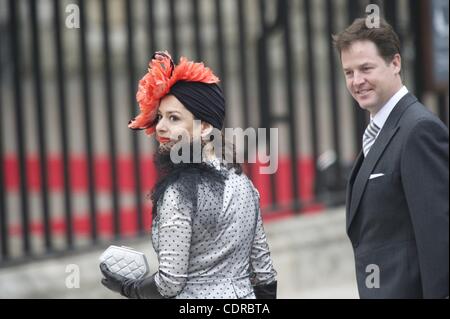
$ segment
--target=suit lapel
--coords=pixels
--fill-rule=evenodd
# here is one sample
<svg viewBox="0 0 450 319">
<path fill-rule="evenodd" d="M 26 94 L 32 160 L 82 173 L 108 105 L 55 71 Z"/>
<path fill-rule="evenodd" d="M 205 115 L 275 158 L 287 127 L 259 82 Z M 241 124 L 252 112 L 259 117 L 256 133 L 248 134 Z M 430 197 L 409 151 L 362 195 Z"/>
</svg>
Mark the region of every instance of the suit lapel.
<svg viewBox="0 0 450 319">
<path fill-rule="evenodd" d="M 367 157 L 363 161 L 359 171 L 356 176 L 351 197 L 349 217 L 347 223 L 349 227 L 359 205 L 361 198 L 363 194 L 370 175 L 383 152 L 397 131 L 398 127 L 397 128 L 388 130 L 383 128 L 372 147 Z"/>
<path fill-rule="evenodd" d="M 351 193 L 347 193 L 349 196 L 347 203 L 351 203 L 347 211 L 347 232 L 350 227 L 352 221 L 356 213 L 370 175 L 387 146 L 399 129 L 398 122 L 401 116 L 408 106 L 418 100 L 412 95 L 408 93 L 398 103 L 391 113 L 366 158 L 361 159 L 362 155 L 361 153 L 357 160 L 362 160 L 359 171 L 352 172 L 352 175 L 356 174 L 356 175 L 353 185 L 349 183 L 349 186 Z M 354 169 L 359 166 L 355 165 Z"/>
<path fill-rule="evenodd" d="M 346 211 L 347 221 L 349 221 L 350 211 L 350 202 L 351 200 L 353 187 L 356 176 L 359 171 L 360 168 L 363 160 L 364 160 L 363 152 L 361 151 L 357 157 L 352 168 L 348 179 L 346 191 L 346 203 L 347 203 L 346 207 Z"/>
</svg>

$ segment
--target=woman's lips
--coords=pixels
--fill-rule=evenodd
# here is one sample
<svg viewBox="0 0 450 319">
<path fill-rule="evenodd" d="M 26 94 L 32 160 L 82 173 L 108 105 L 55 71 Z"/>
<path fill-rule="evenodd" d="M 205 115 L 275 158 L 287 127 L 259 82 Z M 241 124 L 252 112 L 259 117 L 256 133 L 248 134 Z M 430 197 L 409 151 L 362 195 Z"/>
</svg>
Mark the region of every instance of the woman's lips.
<svg viewBox="0 0 450 319">
<path fill-rule="evenodd" d="M 160 137 L 158 135 L 157 140 L 159 143 L 166 143 L 170 141 L 170 138 Z"/>
</svg>

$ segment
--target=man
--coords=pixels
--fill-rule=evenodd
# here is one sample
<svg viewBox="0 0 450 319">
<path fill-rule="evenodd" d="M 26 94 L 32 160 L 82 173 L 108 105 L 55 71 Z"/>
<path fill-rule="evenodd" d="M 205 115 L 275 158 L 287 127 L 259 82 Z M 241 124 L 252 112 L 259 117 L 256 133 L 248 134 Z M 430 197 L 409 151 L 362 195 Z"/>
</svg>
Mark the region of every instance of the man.
<svg viewBox="0 0 450 319">
<path fill-rule="evenodd" d="M 415 98 L 402 83 L 400 46 L 398 37 L 390 25 L 381 19 L 379 28 L 367 28 L 365 18 L 360 18 L 340 34 L 333 36 L 335 46 L 339 52 L 348 90 L 361 108 L 370 112 L 370 122 L 362 138 L 363 149 L 357 158 L 349 178 L 347 190 L 347 232 L 354 249 L 358 289 L 361 298 L 448 298 L 449 274 L 449 202 L 448 198 L 449 178 L 448 162 L 449 158 L 449 135 L 447 127 Z"/>
</svg>

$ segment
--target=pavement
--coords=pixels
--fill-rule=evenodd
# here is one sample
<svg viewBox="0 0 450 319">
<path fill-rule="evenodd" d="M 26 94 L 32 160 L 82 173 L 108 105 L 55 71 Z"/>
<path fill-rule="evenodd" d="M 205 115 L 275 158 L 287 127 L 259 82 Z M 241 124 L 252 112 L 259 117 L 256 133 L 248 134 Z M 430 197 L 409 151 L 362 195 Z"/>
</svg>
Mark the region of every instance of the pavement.
<svg viewBox="0 0 450 319">
<path fill-rule="evenodd" d="M 265 228 L 274 265 L 278 273 L 278 298 L 283 299 L 349 299 L 358 298 L 355 278 L 353 256 L 350 243 L 345 233 L 345 210 L 341 207 L 318 214 L 291 217 L 266 223 Z M 100 284 L 101 276 L 98 266 L 98 259 L 104 247 L 85 253 L 78 253 L 64 257 L 32 262 L 26 264 L 0 269 L 0 298 L 69 298 L 106 299 L 122 297 L 106 289 Z M 157 259 L 150 242 L 150 238 L 143 238 L 115 243 L 132 247 L 145 253 L 149 261 L 151 271 L 157 269 Z"/>
</svg>

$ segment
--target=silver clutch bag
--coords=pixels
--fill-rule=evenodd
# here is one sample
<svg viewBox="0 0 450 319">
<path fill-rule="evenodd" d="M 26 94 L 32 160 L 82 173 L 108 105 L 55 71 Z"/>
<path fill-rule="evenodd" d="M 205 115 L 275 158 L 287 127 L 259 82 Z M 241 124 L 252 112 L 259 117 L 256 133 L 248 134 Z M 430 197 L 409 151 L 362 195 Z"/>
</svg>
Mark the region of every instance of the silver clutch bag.
<svg viewBox="0 0 450 319">
<path fill-rule="evenodd" d="M 111 272 L 116 273 L 127 278 L 134 279 L 139 279 L 143 277 L 148 273 L 149 269 L 148 263 L 146 257 L 143 253 L 128 247 L 112 245 L 106 249 L 99 258 L 100 262 L 104 262 L 108 267 Z"/>
</svg>

